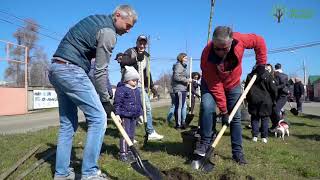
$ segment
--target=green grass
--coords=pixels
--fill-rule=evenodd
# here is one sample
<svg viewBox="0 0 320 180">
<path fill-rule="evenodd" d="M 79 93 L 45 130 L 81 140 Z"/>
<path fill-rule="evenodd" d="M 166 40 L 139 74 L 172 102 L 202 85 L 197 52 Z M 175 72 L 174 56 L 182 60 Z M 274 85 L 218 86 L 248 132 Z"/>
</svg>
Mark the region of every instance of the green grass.
<svg viewBox="0 0 320 180">
<path fill-rule="evenodd" d="M 251 142 L 251 132 L 247 129 L 243 128 L 243 145 L 246 158 L 249 164 L 245 166 L 240 166 L 234 163 L 231 159 L 231 151 L 229 130 L 226 131 L 225 135 L 218 145 L 215 152 L 217 155 L 212 159 L 216 165 L 214 171 L 207 174 L 193 170 L 186 162 L 188 158 L 186 152 L 188 149 L 182 143 L 181 132 L 170 127 L 164 122 L 168 107 L 155 108 L 153 113 L 155 121 L 154 124 L 158 133 L 165 135 L 165 137 L 162 141 L 158 142 L 149 141 L 147 148 L 142 148 L 144 132 L 143 126 L 137 128 L 137 132 L 136 139 L 140 142 L 136 145 L 143 159 L 149 160 L 154 165 L 163 171 L 168 171 L 178 167 L 180 170 L 191 174 L 194 179 L 304 179 L 320 179 L 320 118 L 311 116 L 302 116 L 296 117 L 289 115 L 288 118 L 291 124 L 290 129 L 291 136 L 285 138 L 285 142 L 278 138 L 270 137 L 268 143 L 264 144 L 260 141 L 256 143 Z M 57 126 L 32 133 L 13 135 L 0 136 L 0 175 L 4 172 L 33 148 L 38 144 L 42 144 L 41 149 L 32 157 L 25 162 L 9 179 L 15 179 L 19 174 L 23 172 L 32 164 L 42 157 L 47 151 L 55 148 L 58 130 Z M 119 133 L 110 120 L 104 142 L 102 153 L 99 162 L 101 169 L 112 179 L 144 179 L 144 177 L 137 173 L 128 165 L 117 160 Z M 75 137 L 72 161 L 72 165 L 79 174 L 81 167 L 82 152 L 84 146 L 85 130 L 85 124 L 81 123 L 79 127 L 78 131 Z M 26 179 L 52 179 L 54 168 L 54 157 L 47 162 L 43 164 L 26 177 Z M 197 124 L 198 116 L 194 118 L 193 124 Z M 248 123 L 243 122 L 243 127 Z M 216 127 L 220 128 L 219 123 Z"/>
</svg>

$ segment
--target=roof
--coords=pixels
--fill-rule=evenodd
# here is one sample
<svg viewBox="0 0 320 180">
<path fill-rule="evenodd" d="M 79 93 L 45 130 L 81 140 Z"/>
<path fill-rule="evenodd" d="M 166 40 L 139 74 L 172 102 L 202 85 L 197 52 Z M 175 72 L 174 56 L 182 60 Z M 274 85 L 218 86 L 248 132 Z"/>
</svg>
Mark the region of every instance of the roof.
<svg viewBox="0 0 320 180">
<path fill-rule="evenodd" d="M 320 80 L 320 75 L 310 75 L 308 79 L 308 84 L 312 85 L 318 80 Z"/>
</svg>

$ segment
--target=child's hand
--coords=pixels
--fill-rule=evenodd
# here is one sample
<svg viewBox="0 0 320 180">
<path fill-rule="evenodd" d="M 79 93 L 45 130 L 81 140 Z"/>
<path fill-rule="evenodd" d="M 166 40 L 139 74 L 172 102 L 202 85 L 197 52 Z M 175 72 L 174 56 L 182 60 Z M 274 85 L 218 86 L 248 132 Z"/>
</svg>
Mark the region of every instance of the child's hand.
<svg viewBox="0 0 320 180">
<path fill-rule="evenodd" d="M 144 120 L 142 114 L 141 116 L 139 116 L 138 124 L 139 122 L 139 124 L 143 124 Z"/>
<path fill-rule="evenodd" d="M 118 115 L 116 115 L 116 116 L 120 123 L 122 123 L 122 120 L 120 116 Z"/>
</svg>

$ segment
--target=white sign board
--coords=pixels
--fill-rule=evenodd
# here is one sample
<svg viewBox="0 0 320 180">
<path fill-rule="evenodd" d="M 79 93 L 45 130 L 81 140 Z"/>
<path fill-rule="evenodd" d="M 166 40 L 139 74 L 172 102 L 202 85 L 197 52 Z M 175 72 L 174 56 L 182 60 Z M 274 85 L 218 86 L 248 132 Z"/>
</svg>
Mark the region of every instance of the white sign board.
<svg viewBox="0 0 320 180">
<path fill-rule="evenodd" d="M 33 90 L 33 108 L 35 109 L 50 108 L 54 107 L 58 107 L 58 101 L 56 92 L 53 90 Z"/>
</svg>

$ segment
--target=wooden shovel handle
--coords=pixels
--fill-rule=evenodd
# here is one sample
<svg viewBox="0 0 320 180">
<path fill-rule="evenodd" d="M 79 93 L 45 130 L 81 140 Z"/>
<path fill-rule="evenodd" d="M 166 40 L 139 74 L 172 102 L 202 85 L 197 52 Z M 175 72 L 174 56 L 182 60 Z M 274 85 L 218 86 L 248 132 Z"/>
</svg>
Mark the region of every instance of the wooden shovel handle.
<svg viewBox="0 0 320 180">
<path fill-rule="evenodd" d="M 189 107 L 191 107 L 191 103 L 192 89 L 192 83 L 193 82 L 189 83 Z M 189 67 L 189 78 L 193 78 L 191 77 L 192 75 L 192 57 L 190 58 Z"/>
<path fill-rule="evenodd" d="M 140 73 L 141 89 L 142 102 L 143 110 L 143 122 L 145 123 L 147 122 L 146 107 L 145 96 L 146 96 L 145 92 L 144 77 L 144 70 L 142 66 L 142 62 L 139 62 L 139 68 L 141 75 Z"/>
<path fill-rule="evenodd" d="M 115 112 L 111 112 L 111 115 L 112 119 L 117 127 L 121 134 L 125 140 L 129 147 L 133 146 L 133 144 L 131 140 L 126 132 L 122 126 L 119 119 L 118 118 L 114 113 Z"/>
<path fill-rule="evenodd" d="M 289 100 L 288 103 L 291 109 L 293 108 L 291 102 Z"/>
<path fill-rule="evenodd" d="M 257 75 L 254 75 L 250 81 L 242 94 L 238 100 L 236 104 L 231 112 L 229 116 L 228 123 L 230 124 L 235 114 L 240 106 L 242 102 L 245 98 L 248 92 L 251 88 L 257 77 Z M 218 143 L 223 135 L 226 129 L 227 129 L 227 125 L 224 125 L 218 134 L 212 145 L 213 148 L 215 148 Z"/>
</svg>

